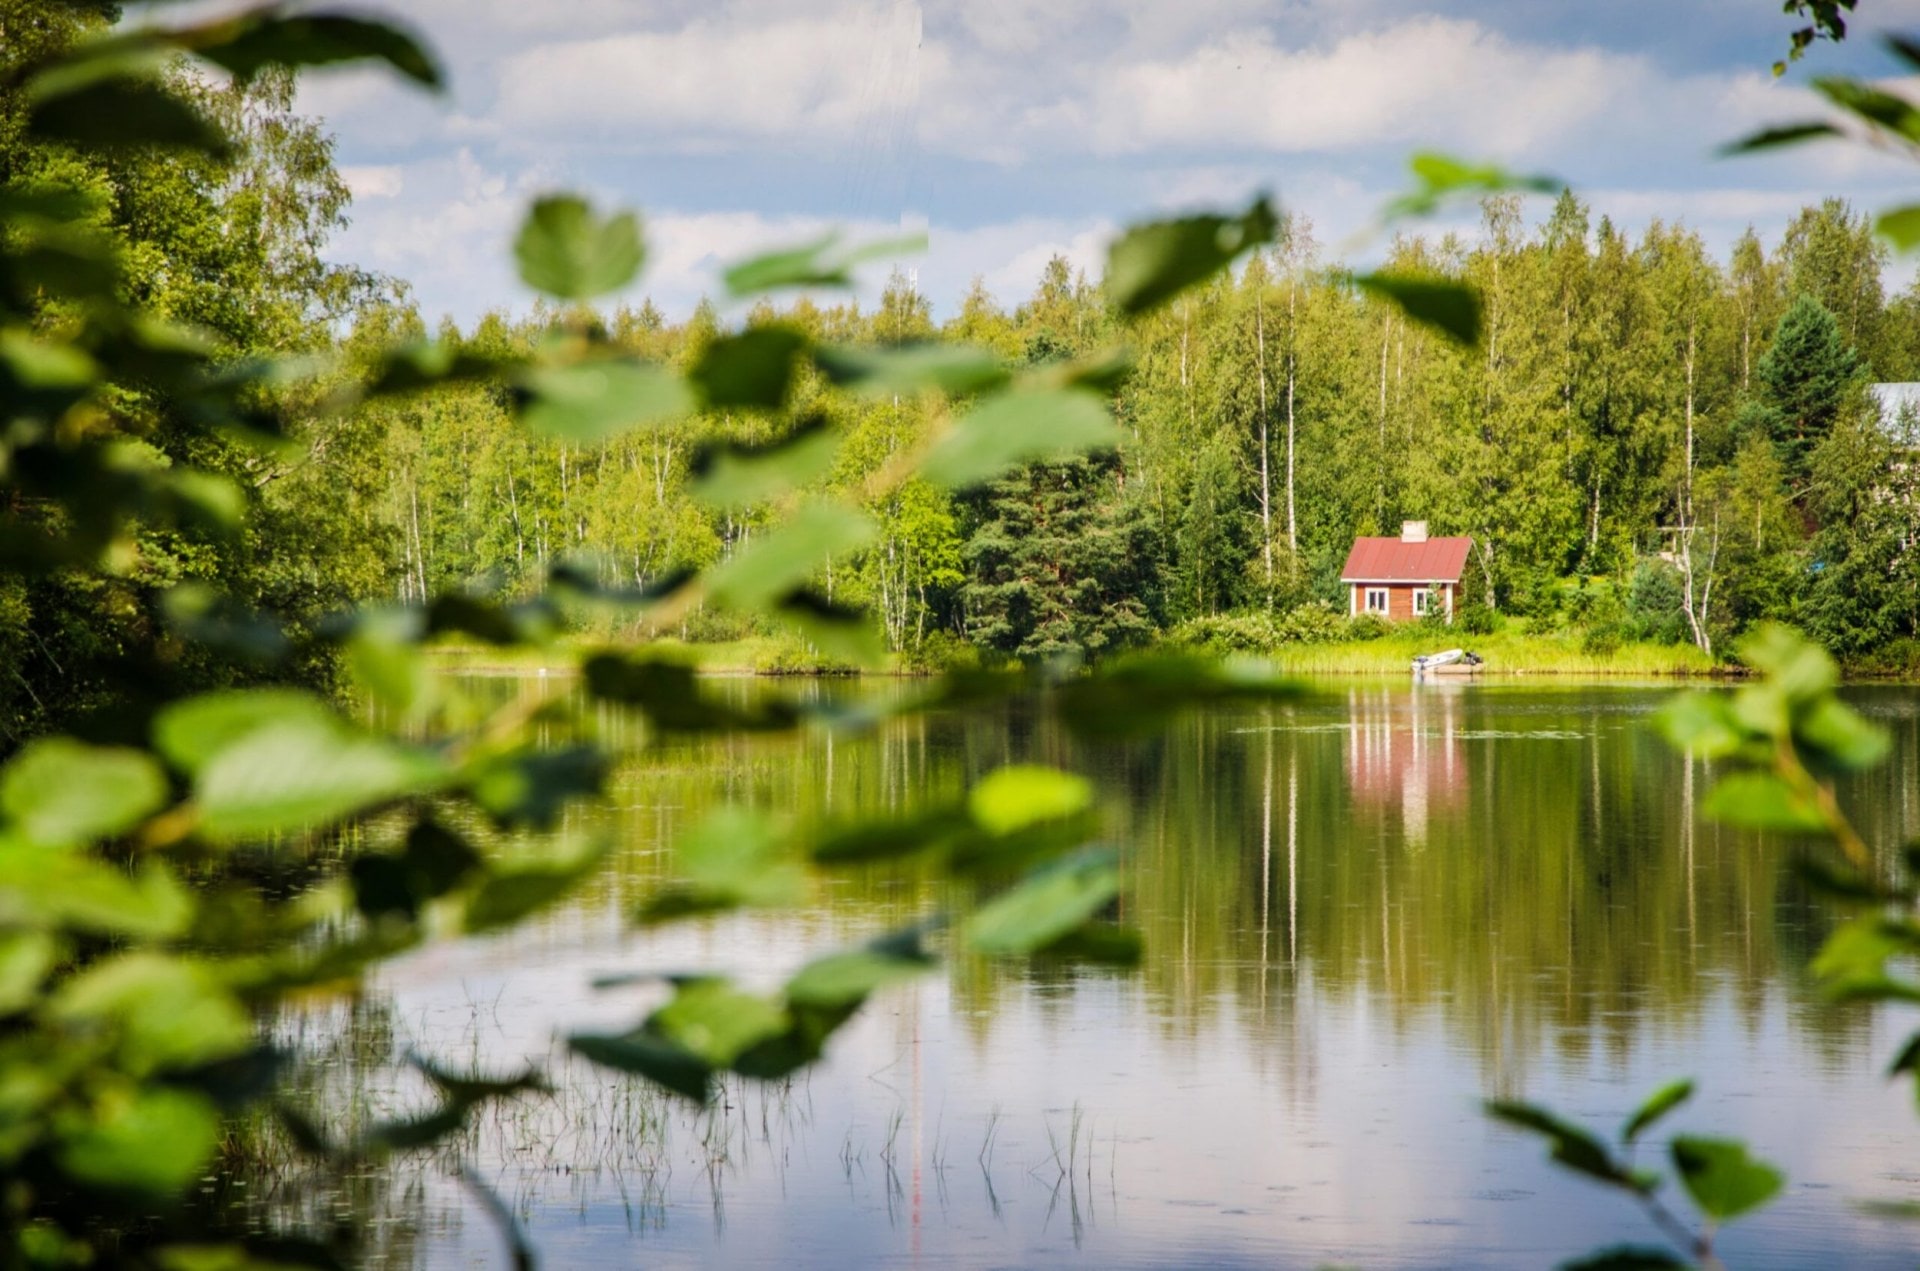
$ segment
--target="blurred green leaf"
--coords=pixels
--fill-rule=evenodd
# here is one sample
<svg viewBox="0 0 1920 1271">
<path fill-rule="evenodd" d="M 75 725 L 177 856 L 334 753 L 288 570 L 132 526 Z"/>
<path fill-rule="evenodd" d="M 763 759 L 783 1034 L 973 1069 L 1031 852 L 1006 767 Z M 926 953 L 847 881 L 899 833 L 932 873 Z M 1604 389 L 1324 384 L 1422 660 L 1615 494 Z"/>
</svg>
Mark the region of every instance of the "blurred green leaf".
<svg viewBox="0 0 1920 1271">
<path fill-rule="evenodd" d="M 525 368 L 517 380 L 522 394 L 521 417 L 529 428 L 544 435 L 587 444 L 600 442 L 635 429 L 670 422 L 695 412 L 697 402 L 686 383 L 663 367 L 632 362 L 604 359 L 565 365 Z"/>
<path fill-rule="evenodd" d="M 131 872 L 84 856 L 54 853 L 13 842 L 0 842 L 0 925 L 24 929 L 66 928 L 81 932 L 149 939 L 169 939 L 184 934 L 194 920 L 195 898 L 161 865 L 147 864 Z"/>
<path fill-rule="evenodd" d="M 137 73 L 104 73 L 99 75 L 39 76 L 27 83 L 28 131 L 34 138 L 82 147 L 154 146 L 195 151 L 218 157 L 228 155 L 232 145 L 224 133 L 195 108 L 156 77 Z"/>
<path fill-rule="evenodd" d="M 465 927 L 471 933 L 507 926 L 567 895 L 593 873 L 604 859 L 609 845 L 602 840 L 592 839 L 561 845 L 544 858 L 526 860 L 498 866 L 487 872 L 466 904 Z"/>
<path fill-rule="evenodd" d="M 801 717 L 791 706 L 775 697 L 737 706 L 703 691 L 695 667 L 668 654 L 603 652 L 589 655 L 581 665 L 587 691 L 592 697 L 639 707 L 654 726 L 668 732 L 775 731 L 792 728 Z"/>
<path fill-rule="evenodd" d="M 0 935 L 0 1016 L 15 1014 L 33 1004 L 39 996 L 41 987 L 60 955 L 60 944 L 51 934 L 41 931 L 14 931 Z"/>
<path fill-rule="evenodd" d="M 1671 744 L 1699 758 L 1714 759 L 1732 754 L 1743 745 L 1746 736 L 1733 720 L 1728 695 L 1696 691 L 1679 694 L 1667 701 L 1655 715 L 1656 722 Z"/>
<path fill-rule="evenodd" d="M 293 689 L 247 689 L 219 691 L 175 702 L 157 716 L 153 730 L 156 748 L 175 768 L 191 776 L 199 773 L 207 762 L 235 745 L 249 734 L 281 721 L 302 720 L 319 726 L 334 722 L 332 710 L 312 693 Z"/>
<path fill-rule="evenodd" d="M 784 407 L 793 389 L 800 355 L 809 342 L 804 332 L 782 325 L 764 325 L 716 338 L 704 350 L 688 376 L 710 409 L 747 408 L 778 410 Z"/>
<path fill-rule="evenodd" d="M 804 506 L 790 518 L 708 573 L 709 594 L 719 603 L 740 611 L 766 610 L 803 585 L 831 556 L 843 556 L 864 547 L 877 532 L 873 521 L 862 513 L 838 503 L 814 503 Z"/>
<path fill-rule="evenodd" d="M 1229 266 L 1239 255 L 1274 240 L 1280 222 L 1267 198 L 1262 196 L 1239 216 L 1203 215 L 1152 222 L 1131 227 L 1109 248 L 1105 279 L 1106 294 L 1122 313 L 1131 316 L 1151 310 Z"/>
<path fill-rule="evenodd" d="M 841 288 L 852 286 L 852 267 L 865 261 L 920 253 L 926 249 L 926 235 L 911 235 L 842 249 L 837 231 L 809 243 L 764 254 L 728 267 L 722 278 L 731 296 L 742 297 L 776 289 L 824 287 Z"/>
<path fill-rule="evenodd" d="M 1694 1083 L 1687 1079 L 1680 1079 L 1663 1086 L 1646 1099 L 1627 1122 L 1622 1132 L 1622 1141 L 1631 1144 L 1646 1130 L 1694 1094 Z"/>
<path fill-rule="evenodd" d="M 877 989 L 922 975 L 937 964 L 920 946 L 916 933 L 910 933 L 906 942 L 892 937 L 860 949 L 831 954 L 808 963 L 788 981 L 784 993 L 793 1004 L 832 1010 L 856 1006 Z"/>
<path fill-rule="evenodd" d="M 161 1200 L 176 1196 L 202 1175 L 213 1156 L 219 1135 L 218 1116 L 211 1102 L 200 1096 L 162 1087 L 107 1091 L 99 1097 L 87 1119 L 62 1129 L 55 1154 L 60 1167 L 69 1177 L 89 1186 Z"/>
<path fill-rule="evenodd" d="M 1900 929 L 1875 914 L 1853 919 L 1834 929 L 1822 944 L 1809 969 L 1830 991 L 1860 984 L 1876 985 L 1884 981 L 1888 960 L 1908 951 L 1911 947 Z"/>
<path fill-rule="evenodd" d="M 937 807 L 895 817 L 865 817 L 821 830 L 809 848 L 814 859 L 825 865 L 901 858 L 943 846 L 974 831 L 971 817 L 959 807 Z"/>
<path fill-rule="evenodd" d="M 473 773 L 470 787 L 476 803 L 503 827 L 524 827 L 547 832 L 557 824 L 567 802 L 599 795 L 608 773 L 608 758 L 593 746 L 582 745 L 562 748 L 528 747 L 485 760 Z"/>
<path fill-rule="evenodd" d="M 703 1104 L 710 1098 L 713 1068 L 684 1048 L 642 1031 L 622 1035 L 577 1034 L 567 1038 L 570 1049 L 593 1062 L 620 1071 L 639 1075 L 667 1089 Z"/>
<path fill-rule="evenodd" d="M 618 213 L 603 219 L 596 216 L 587 201 L 572 195 L 550 195 L 535 200 L 515 242 L 514 252 L 523 282 L 534 289 L 563 300 L 582 301 L 619 290 L 636 279 L 644 259 L 639 222 L 632 213 Z"/>
<path fill-rule="evenodd" d="M 1770 1165 L 1750 1157 L 1745 1143 L 1684 1136 L 1675 1138 L 1671 1146 L 1672 1159 L 1683 1185 L 1702 1212 L 1719 1223 L 1729 1221 L 1771 1201 L 1785 1183 L 1784 1174 Z"/>
<path fill-rule="evenodd" d="M 824 346 L 814 349 L 813 359 L 830 383 L 855 388 L 867 395 L 909 394 L 931 390 L 957 397 L 998 388 L 1010 381 L 1010 375 L 993 354 L 984 350 L 942 343 L 930 343 L 891 348 L 864 348 L 852 346 Z"/>
<path fill-rule="evenodd" d="M 49 1003 L 49 1014 L 65 1024 L 106 1026 L 116 1031 L 123 1064 L 137 1074 L 190 1068 L 244 1053 L 253 1042 L 253 1023 L 249 1014 L 214 970 L 200 961 L 150 952 L 130 952 L 96 962 L 61 984 Z"/>
<path fill-rule="evenodd" d="M 716 1068 L 728 1067 L 744 1052 L 787 1031 L 793 1022 L 785 1007 L 777 1001 L 741 991 L 721 979 L 702 979 L 682 984 L 672 999 L 647 1019 L 646 1030 Z"/>
<path fill-rule="evenodd" d="M 354 730 L 336 722 L 296 717 L 272 723 L 247 734 L 243 742 L 222 750 L 199 771 L 192 793 L 201 815 L 199 830 L 210 839 L 223 841 L 326 826 L 355 812 L 405 796 L 427 794 L 444 784 L 451 771 L 434 755 Z"/>
<path fill-rule="evenodd" d="M 1560 1271 L 1688 1271 L 1695 1265 L 1658 1248 L 1634 1246 L 1617 1246 L 1562 1265 Z"/>
<path fill-rule="evenodd" d="M 688 489 L 695 497 L 713 506 L 738 509 L 783 496 L 828 473 L 838 453 L 841 439 L 827 428 L 824 417 L 811 416 L 783 438 L 763 446 L 741 446 L 721 441 L 698 449 L 689 467 L 694 479 Z"/>
<path fill-rule="evenodd" d="M 1352 282 L 1363 291 L 1381 298 L 1398 307 L 1408 318 L 1433 328 L 1464 346 L 1476 346 L 1481 338 L 1482 303 L 1478 292 L 1467 284 L 1438 278 L 1379 272 L 1351 275 Z"/>
<path fill-rule="evenodd" d="M 1075 855 L 1042 870 L 1012 890 L 981 906 L 964 925 L 967 944 L 976 952 L 991 955 L 1028 955 L 1049 946 L 1083 924 L 1118 897 L 1120 880 L 1116 853 L 1100 848 Z"/>
<path fill-rule="evenodd" d="M 799 863 L 788 855 L 782 835 L 767 816 L 744 808 L 727 805 L 705 816 L 676 841 L 678 876 L 655 892 L 641 907 L 636 918 L 643 923 L 654 923 L 743 906 L 775 907 L 795 903 L 806 895 L 806 876 Z"/>
<path fill-rule="evenodd" d="M 1872 125 L 1892 133 L 1906 141 L 1920 143 L 1920 110 L 1902 98 L 1875 86 L 1844 77 L 1813 77 L 1811 87 L 1836 107 Z"/>
<path fill-rule="evenodd" d="M 1741 641 L 1737 651 L 1743 661 L 1767 677 L 1767 686 L 1781 694 L 1791 703 L 1807 702 L 1837 686 L 1839 679 L 1838 667 L 1826 651 L 1791 628 L 1777 623 L 1763 623 L 1756 627 Z"/>
<path fill-rule="evenodd" d="M 257 10 L 201 28 L 186 41 L 187 48 L 244 80 L 269 67 L 302 68 L 375 60 L 422 86 L 436 91 L 444 86 L 441 70 L 417 38 L 388 20 L 375 20 L 343 12 L 310 12 L 292 15 Z"/>
<path fill-rule="evenodd" d="M 1651 1191 L 1653 1184 L 1645 1178 L 1634 1174 L 1615 1160 L 1599 1140 L 1584 1130 L 1535 1105 L 1513 1101 L 1489 1101 L 1484 1105 L 1489 1115 L 1508 1124 L 1543 1136 L 1550 1141 L 1552 1159 L 1569 1168 L 1610 1185 L 1643 1194 Z"/>
<path fill-rule="evenodd" d="M 981 483 L 1016 465 L 1035 460 L 1066 457 L 1117 447 L 1124 438 L 1101 397 L 1078 389 L 1016 390 L 991 397 L 956 421 L 937 439 L 920 464 L 920 475 L 937 487 L 955 489 Z"/>
<path fill-rule="evenodd" d="M 518 359 L 470 349 L 448 339 L 414 342 L 383 350 L 373 368 L 365 392 L 370 397 L 405 394 L 437 386 L 484 381 L 505 375 L 518 367 Z"/>
<path fill-rule="evenodd" d="M 1771 150 L 1800 144 L 1810 140 L 1844 135 L 1829 123 L 1812 121 L 1764 128 L 1721 148 L 1719 152 L 1723 158 Z"/>
<path fill-rule="evenodd" d="M 144 752 L 130 749 L 91 747 L 67 737 L 49 737 L 30 742 L 0 772 L 0 808 L 23 839 L 44 847 L 71 847 L 122 834 L 165 805 L 168 795 L 166 778 L 159 765 Z"/>
<path fill-rule="evenodd" d="M 1770 772 L 1734 772 L 1720 780 L 1700 806 L 1702 814 L 1708 818 L 1744 828 L 1791 833 L 1818 833 L 1826 830 L 1826 821 L 1817 807 L 1781 778 Z"/>
<path fill-rule="evenodd" d="M 1797 721 L 1794 735 L 1803 748 L 1815 752 L 1809 756 L 1817 769 L 1848 772 L 1869 769 L 1883 761 L 1891 749 L 1891 738 L 1885 730 L 1867 721 L 1849 706 L 1833 697 L 1821 697 Z"/>
<path fill-rule="evenodd" d="M 1412 156 L 1408 164 L 1416 181 L 1416 189 L 1392 200 L 1385 208 L 1384 219 L 1389 221 L 1434 214 L 1445 202 L 1462 195 L 1488 195 L 1514 191 L 1552 194 L 1563 185 L 1552 177 L 1514 174 L 1496 165 L 1469 163 L 1454 156 L 1433 152 L 1419 152 Z"/>
<path fill-rule="evenodd" d="M 1037 765 L 1013 765 L 998 769 L 975 784 L 967 798 L 968 809 L 975 822 L 990 833 L 1001 835 L 1012 833 L 1037 823 L 1068 818 L 1091 808 L 1093 800 L 1092 783 L 1080 776 Z"/>
<path fill-rule="evenodd" d="M 1898 252 L 1910 252 L 1920 247 L 1920 205 L 1909 205 L 1884 212 L 1876 217 L 1874 224 L 1875 231 L 1890 242 Z"/>
</svg>

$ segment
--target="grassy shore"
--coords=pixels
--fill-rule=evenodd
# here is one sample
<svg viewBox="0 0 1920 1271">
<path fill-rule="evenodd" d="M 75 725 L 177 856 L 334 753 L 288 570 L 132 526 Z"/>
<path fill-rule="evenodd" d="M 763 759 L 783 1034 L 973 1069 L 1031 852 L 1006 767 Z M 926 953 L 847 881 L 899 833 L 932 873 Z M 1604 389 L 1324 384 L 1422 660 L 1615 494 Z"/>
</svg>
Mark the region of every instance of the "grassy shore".
<svg viewBox="0 0 1920 1271">
<path fill-rule="evenodd" d="M 1429 631 L 1395 632 L 1372 640 L 1284 645 L 1264 655 L 1287 673 L 1298 675 L 1408 674 L 1412 658 L 1448 647 L 1466 648 L 1481 656 L 1488 676 L 1665 677 L 1698 677 L 1730 674 L 1731 670 L 1691 645 L 1626 643 L 1612 649 L 1589 650 L 1579 633 L 1539 635 L 1502 632 L 1483 636 L 1451 634 L 1437 638 Z"/>
<path fill-rule="evenodd" d="M 1483 657 L 1487 676 L 1653 677 L 1703 677 L 1734 673 L 1691 646 L 1630 643 L 1605 651 L 1587 651 L 1578 633 L 1546 635 L 1496 634 L 1477 637 L 1458 634 L 1451 642 Z M 1431 632 L 1411 631 L 1368 640 L 1282 645 L 1262 655 L 1285 673 L 1295 675 L 1407 675 L 1412 657 L 1442 648 Z M 759 636 L 724 642 L 700 643 L 660 640 L 647 647 L 679 656 L 705 674 L 807 674 L 839 669 L 797 659 L 792 639 Z M 569 641 L 550 649 L 503 649 L 481 645 L 438 645 L 432 652 L 442 668 L 475 674 L 571 673 L 573 657 L 583 645 Z M 907 674 L 892 658 L 886 665 L 867 669 L 869 674 Z"/>
</svg>

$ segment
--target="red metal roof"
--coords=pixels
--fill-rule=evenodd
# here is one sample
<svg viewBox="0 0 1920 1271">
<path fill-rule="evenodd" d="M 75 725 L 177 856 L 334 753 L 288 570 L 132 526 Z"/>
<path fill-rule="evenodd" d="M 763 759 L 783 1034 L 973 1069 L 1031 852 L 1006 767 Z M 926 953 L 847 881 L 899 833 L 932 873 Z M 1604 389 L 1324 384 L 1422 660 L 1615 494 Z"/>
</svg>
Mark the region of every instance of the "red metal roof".
<svg viewBox="0 0 1920 1271">
<path fill-rule="evenodd" d="M 1429 538 L 1423 542 L 1407 542 L 1391 537 L 1361 537 L 1356 539 L 1341 575 L 1341 582 L 1420 583 L 1459 582 L 1473 542 L 1469 536 Z"/>
</svg>

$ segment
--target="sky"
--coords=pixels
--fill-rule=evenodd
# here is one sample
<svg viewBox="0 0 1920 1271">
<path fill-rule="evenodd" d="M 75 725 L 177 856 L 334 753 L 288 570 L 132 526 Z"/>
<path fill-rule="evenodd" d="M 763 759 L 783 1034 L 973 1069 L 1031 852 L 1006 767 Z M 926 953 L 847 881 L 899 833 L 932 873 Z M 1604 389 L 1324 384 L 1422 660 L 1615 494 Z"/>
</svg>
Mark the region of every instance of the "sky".
<svg viewBox="0 0 1920 1271">
<path fill-rule="evenodd" d="M 528 200 L 561 188 L 642 212 L 649 252 L 646 274 L 624 301 L 648 296 L 675 317 L 713 293 L 723 263 L 840 227 L 854 240 L 926 231 L 926 253 L 871 268 L 862 293 L 873 297 L 892 263 L 910 269 L 939 314 L 952 313 L 976 276 L 1008 307 L 1024 298 L 1055 253 L 1097 276 L 1106 241 L 1128 221 L 1175 211 L 1238 207 L 1263 190 L 1311 223 L 1328 256 L 1363 262 L 1380 244 L 1358 241 L 1384 201 L 1407 186 L 1406 158 L 1425 148 L 1553 176 L 1636 233 L 1652 216 L 1689 223 L 1720 252 L 1750 223 L 1771 244 L 1798 206 L 1836 194 L 1867 210 L 1889 207 L 1920 184 L 1914 162 L 1857 145 L 1823 144 L 1764 157 L 1715 159 L 1715 148 L 1762 125 L 1822 114 L 1806 83 L 1810 74 L 1899 75 L 1874 33 L 1920 29 L 1920 0 L 1864 0 L 1846 44 L 1818 46 L 1780 81 L 1770 74 L 1792 27 L 1772 0 L 585 0 L 408 0 L 403 14 L 442 55 L 451 88 L 436 98 L 369 71 L 310 76 L 298 104 L 326 120 L 356 203 L 332 254 L 408 281 L 424 315 L 468 322 L 489 309 L 526 310 L 534 298 L 514 277 L 508 247 Z M 1442 226 L 1472 227 L 1470 208 Z"/>
</svg>

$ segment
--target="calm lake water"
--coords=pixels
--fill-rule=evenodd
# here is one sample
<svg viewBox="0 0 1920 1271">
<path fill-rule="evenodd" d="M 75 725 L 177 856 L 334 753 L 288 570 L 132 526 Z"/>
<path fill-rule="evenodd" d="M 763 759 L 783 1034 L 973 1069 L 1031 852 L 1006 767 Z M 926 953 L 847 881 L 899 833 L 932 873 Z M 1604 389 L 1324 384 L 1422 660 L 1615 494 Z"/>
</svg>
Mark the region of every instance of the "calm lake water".
<svg viewBox="0 0 1920 1271">
<path fill-rule="evenodd" d="M 1630 1201 L 1547 1166 L 1542 1143 L 1492 1124 L 1478 1108 L 1489 1096 L 1534 1098 L 1608 1135 L 1656 1084 L 1690 1074 L 1702 1087 L 1671 1128 L 1746 1139 L 1791 1179 L 1779 1202 L 1720 1238 L 1730 1267 L 1914 1267 L 1920 1228 L 1861 1214 L 1862 1199 L 1920 1201 L 1920 1125 L 1910 1088 L 1881 1076 L 1914 1014 L 1821 1004 L 1806 965 L 1835 914 L 1793 879 L 1784 848 L 1696 821 L 1712 772 L 1669 751 L 1648 724 L 1667 687 L 1344 684 L 1295 705 L 1197 712 L 1145 743 L 1083 745 L 1029 710 L 910 719 L 870 735 L 667 744 L 624 769 L 615 786 L 616 864 L 581 899 L 532 928 L 499 939 L 438 945 L 390 967 L 360 1004 L 285 1019 L 286 1035 L 332 1055 L 332 1099 L 354 1117 L 406 1107 L 419 1093 L 387 1063 L 410 1048 L 452 1063 L 503 1070 L 535 1058 L 560 1077 L 557 1095 L 492 1112 L 460 1151 L 517 1215 L 549 1266 L 1174 1266 L 1545 1267 L 1611 1242 L 1659 1240 Z M 563 1058 L 556 1031 L 629 1028 L 659 999 L 648 987 L 596 992 L 590 981 L 611 973 L 716 966 L 769 986 L 811 956 L 864 939 L 939 907 L 936 885 L 879 871 L 830 884 L 825 905 L 634 933 L 624 917 L 672 867 L 673 835 L 728 800 L 805 820 L 951 794 L 1001 763 L 1052 762 L 1096 778 L 1111 838 L 1125 846 L 1125 917 L 1148 941 L 1137 971 L 963 963 L 880 997 L 835 1039 L 828 1062 L 787 1086 L 735 1085 L 706 1113 Z M 499 1230 L 445 1157 L 355 1179 L 353 1193 L 389 1265 L 509 1266 Z M 1860 688 L 1852 700 L 1896 735 L 1893 761 L 1844 793 L 1871 842 L 1920 835 L 1920 689 Z M 532 681 L 499 680 L 488 693 L 537 692 Z M 882 684 L 800 691 L 889 694 Z"/>
</svg>

